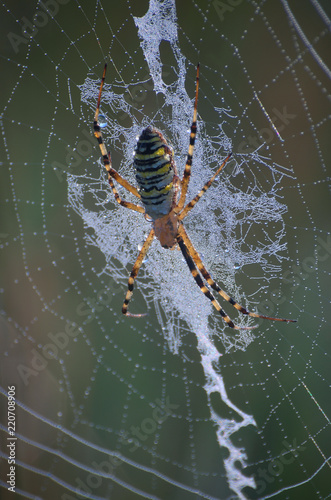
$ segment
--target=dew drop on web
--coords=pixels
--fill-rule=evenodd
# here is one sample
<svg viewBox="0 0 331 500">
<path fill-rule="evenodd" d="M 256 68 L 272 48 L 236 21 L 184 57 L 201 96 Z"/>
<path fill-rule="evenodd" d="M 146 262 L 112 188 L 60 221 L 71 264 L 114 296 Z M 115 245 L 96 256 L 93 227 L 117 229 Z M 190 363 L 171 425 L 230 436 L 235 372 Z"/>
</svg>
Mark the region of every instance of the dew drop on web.
<svg viewBox="0 0 331 500">
<path fill-rule="evenodd" d="M 100 114 L 98 120 L 100 128 L 105 128 L 107 125 L 107 120 L 105 116 L 106 115 Z"/>
</svg>

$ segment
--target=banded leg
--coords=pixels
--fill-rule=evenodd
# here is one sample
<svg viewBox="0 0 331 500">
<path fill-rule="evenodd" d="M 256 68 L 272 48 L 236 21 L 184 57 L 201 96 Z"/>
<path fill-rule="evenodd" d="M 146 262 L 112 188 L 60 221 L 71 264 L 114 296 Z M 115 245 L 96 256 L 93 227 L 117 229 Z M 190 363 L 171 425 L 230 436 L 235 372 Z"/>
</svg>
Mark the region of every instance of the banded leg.
<svg viewBox="0 0 331 500">
<path fill-rule="evenodd" d="M 94 119 L 94 134 L 98 142 L 102 156 L 103 162 L 106 169 L 108 173 L 108 180 L 117 201 L 122 205 L 139 212 L 144 213 L 144 209 L 143 209 L 137 205 L 121 200 L 113 183 L 112 180 L 113 179 L 138 198 L 141 198 L 138 190 L 122 177 L 112 166 L 110 154 L 107 151 L 103 138 L 98 120 L 99 116 L 99 111 L 102 91 L 105 79 L 107 65 L 105 65 L 101 82 L 100 87 L 98 99 Z"/>
<path fill-rule="evenodd" d="M 122 308 L 122 314 L 132 317 L 141 317 L 146 316 L 146 313 L 140 314 L 133 314 L 128 312 L 128 305 L 133 294 L 134 282 L 137 276 L 142 263 L 145 256 L 148 250 L 149 249 L 154 238 L 154 230 L 152 229 L 149 234 L 142 247 L 134 265 L 129 278 L 128 283 L 128 288 Z"/>
<path fill-rule="evenodd" d="M 226 314 L 217 301 L 205 285 L 200 275 L 195 266 L 194 262 L 186 245 L 181 235 L 179 233 L 177 236 L 177 241 L 188 266 L 194 279 L 201 290 L 204 294 L 212 303 L 215 308 L 220 314 L 229 327 L 239 330 L 244 329 L 252 329 L 256 327 L 241 327 L 235 326 L 230 317 Z"/>
<path fill-rule="evenodd" d="M 182 209 L 184 205 L 191 173 L 192 160 L 195 141 L 197 130 L 197 109 L 199 86 L 199 64 L 197 65 L 196 88 L 195 99 L 193 117 L 190 134 L 190 140 L 188 154 L 182 181 L 181 182 L 181 193 L 179 201 L 175 211 L 177 214 Z"/>
<path fill-rule="evenodd" d="M 217 283 L 213 280 L 203 264 L 201 259 L 198 253 L 195 249 L 188 236 L 183 226 L 180 225 L 178 233 L 182 238 L 194 262 L 198 268 L 204 278 L 213 290 L 217 292 L 228 302 L 239 311 L 243 314 L 253 317 L 258 318 L 276 321 L 289 322 L 296 322 L 296 320 L 287 319 L 270 317 L 247 311 L 244 307 L 239 304 L 231 297 L 217 285 Z"/>
<path fill-rule="evenodd" d="M 189 212 L 195 205 L 209 188 L 215 179 L 223 168 L 230 158 L 232 154 L 233 153 L 229 153 L 229 154 L 223 162 L 219 167 L 216 172 L 212 177 L 204 186 L 200 192 L 186 205 L 184 209 L 180 214 L 178 218 L 182 220 L 186 217 Z"/>
<path fill-rule="evenodd" d="M 116 201 L 121 205 L 127 208 L 141 213 L 145 213 L 145 209 L 141 206 L 135 204 L 124 200 L 120 197 L 112 179 L 113 177 L 109 170 L 107 170 L 108 174 L 108 181 L 110 186 L 112 190 Z M 109 159 L 110 165 L 111 163 L 111 158 L 109 152 L 108 154 Z"/>
</svg>

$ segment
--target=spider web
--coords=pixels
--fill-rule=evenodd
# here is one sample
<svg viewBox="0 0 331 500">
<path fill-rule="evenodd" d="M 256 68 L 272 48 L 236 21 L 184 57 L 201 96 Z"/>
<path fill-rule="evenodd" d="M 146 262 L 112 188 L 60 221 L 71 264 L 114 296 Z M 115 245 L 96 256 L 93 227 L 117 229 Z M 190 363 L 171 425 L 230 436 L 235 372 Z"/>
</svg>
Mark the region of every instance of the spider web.
<svg viewBox="0 0 331 500">
<path fill-rule="evenodd" d="M 114 7 L 98 1 L 51 0 L 43 2 L 2 2 L 1 57 L 3 88 L 1 95 L 2 169 L 2 223 L 0 233 L 2 254 L 1 387 L 1 498 L 11 498 L 7 483 L 9 470 L 7 392 L 14 385 L 16 398 L 15 489 L 17 498 L 168 499 L 229 498 L 330 499 L 330 342 L 329 285 L 331 245 L 329 219 L 330 54 L 330 7 L 326 1 L 285 2 L 193 1 L 150 0 L 148 4 L 128 1 Z M 117 171 L 135 185 L 131 159 L 137 136 L 147 124 L 160 129 L 174 149 L 178 169 L 182 174 L 187 154 L 195 88 L 196 63 L 200 62 L 200 90 L 198 108 L 198 132 L 188 197 L 193 198 L 231 149 L 233 158 L 184 222 L 188 233 L 213 278 L 245 307 L 273 316 L 298 319 L 296 325 L 252 320 L 220 301 L 237 326 L 258 326 L 257 330 L 230 331 L 196 285 L 179 251 L 163 250 L 155 240 L 141 268 L 130 307 L 131 312 L 149 312 L 145 319 L 123 318 L 121 312 L 129 272 L 151 226 L 141 215 L 114 204 L 92 129 L 93 119 L 104 61 L 109 65 L 101 106 L 104 138 Z M 120 186 L 120 195 L 131 202 L 135 200 Z"/>
</svg>

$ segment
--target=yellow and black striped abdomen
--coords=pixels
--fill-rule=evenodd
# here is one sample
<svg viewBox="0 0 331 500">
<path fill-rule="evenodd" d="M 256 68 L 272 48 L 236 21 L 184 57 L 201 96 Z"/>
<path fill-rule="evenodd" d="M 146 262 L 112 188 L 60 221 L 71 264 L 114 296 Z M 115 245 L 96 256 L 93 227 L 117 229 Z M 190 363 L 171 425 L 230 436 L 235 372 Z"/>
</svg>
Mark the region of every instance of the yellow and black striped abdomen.
<svg viewBox="0 0 331 500">
<path fill-rule="evenodd" d="M 173 157 L 172 151 L 162 134 L 158 130 L 148 127 L 142 131 L 135 150 L 134 165 L 136 172 L 136 179 L 138 183 L 141 200 L 144 205 L 146 213 L 154 220 L 164 216 L 170 212 L 176 202 L 177 186 L 178 181 L 176 168 Z"/>
</svg>

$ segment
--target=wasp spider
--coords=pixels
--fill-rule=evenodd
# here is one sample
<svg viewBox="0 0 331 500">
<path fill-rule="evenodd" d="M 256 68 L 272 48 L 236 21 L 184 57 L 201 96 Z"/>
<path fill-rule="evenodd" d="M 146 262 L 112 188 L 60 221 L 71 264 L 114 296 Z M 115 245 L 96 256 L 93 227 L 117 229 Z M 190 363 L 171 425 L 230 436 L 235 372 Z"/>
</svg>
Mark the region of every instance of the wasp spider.
<svg viewBox="0 0 331 500">
<path fill-rule="evenodd" d="M 108 180 L 116 200 L 121 206 L 144 214 L 152 223 L 152 228 L 142 247 L 131 272 L 128 282 L 128 288 L 122 309 L 123 314 L 133 317 L 140 317 L 146 314 L 133 314 L 128 311 L 128 306 L 133 293 L 134 282 L 146 254 L 154 238 L 158 239 L 163 248 L 172 249 L 178 245 L 195 281 L 205 295 L 212 303 L 228 326 L 235 329 L 240 329 L 223 310 L 203 281 L 202 276 L 210 287 L 239 311 L 244 314 L 252 317 L 278 321 L 293 322 L 293 320 L 274 318 L 247 311 L 223 290 L 218 285 L 211 277 L 190 240 L 183 225 L 184 219 L 208 189 L 231 157 L 230 152 L 215 173 L 202 189 L 189 203 L 185 204 L 187 191 L 190 178 L 193 153 L 197 128 L 197 108 L 199 85 L 199 64 L 197 70 L 195 98 L 193 120 L 191 127 L 189 147 L 183 178 L 179 178 L 172 151 L 161 132 L 149 126 L 143 130 L 137 142 L 133 164 L 139 189 L 133 186 L 121 176 L 112 166 L 110 153 L 108 153 L 104 142 L 98 120 L 102 91 L 105 79 L 107 65 L 105 65 L 100 87 L 94 121 L 94 133 L 100 148 L 104 165 L 108 173 Z M 113 181 L 117 182 L 140 200 L 143 206 L 128 202 L 120 198 Z"/>
</svg>

